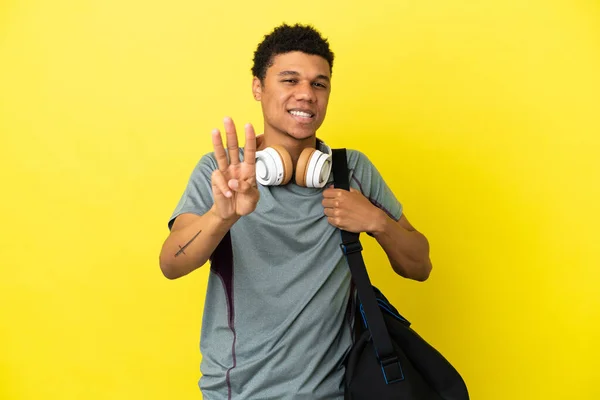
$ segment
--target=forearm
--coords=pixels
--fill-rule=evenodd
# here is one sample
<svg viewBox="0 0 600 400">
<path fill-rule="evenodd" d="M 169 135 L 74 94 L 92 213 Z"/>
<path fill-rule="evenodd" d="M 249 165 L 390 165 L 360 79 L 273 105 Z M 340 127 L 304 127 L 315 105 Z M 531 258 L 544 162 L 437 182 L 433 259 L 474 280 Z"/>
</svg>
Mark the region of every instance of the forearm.
<svg viewBox="0 0 600 400">
<path fill-rule="evenodd" d="M 159 261 L 161 269 L 166 278 L 175 279 L 188 274 L 206 263 L 222 239 L 237 219 L 231 220 L 224 220 L 217 216 L 212 209 L 200 217 L 193 223 L 180 229 L 173 231 L 165 241 L 161 250 Z"/>
<path fill-rule="evenodd" d="M 382 211 L 377 220 L 377 228 L 371 233 L 376 239 L 386 253 L 391 264 L 395 272 L 404 277 L 420 281 L 426 280 L 429 276 L 432 267 L 429 256 L 429 243 L 425 236 L 416 230 L 407 230 Z"/>
</svg>

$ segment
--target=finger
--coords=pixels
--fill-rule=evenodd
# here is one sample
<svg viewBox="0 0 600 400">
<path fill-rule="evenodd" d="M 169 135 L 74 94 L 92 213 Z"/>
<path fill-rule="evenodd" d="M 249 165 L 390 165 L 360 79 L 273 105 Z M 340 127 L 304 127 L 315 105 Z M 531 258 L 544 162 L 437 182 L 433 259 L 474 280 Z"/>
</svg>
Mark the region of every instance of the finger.
<svg viewBox="0 0 600 400">
<path fill-rule="evenodd" d="M 237 165 L 239 162 L 239 149 L 238 145 L 237 134 L 233 120 L 230 117 L 226 117 L 224 120 L 226 134 L 227 148 L 231 165 Z"/>
<path fill-rule="evenodd" d="M 325 198 L 322 202 L 323 207 L 326 208 L 335 208 L 339 207 L 339 201 L 335 199 L 329 198 Z"/>
<path fill-rule="evenodd" d="M 212 175 L 211 182 L 215 195 L 222 195 L 228 198 L 232 197 L 232 192 L 230 191 L 226 181 L 223 175 L 219 170 L 215 170 Z"/>
<path fill-rule="evenodd" d="M 328 217 L 327 219 L 329 223 L 335 227 L 342 229 L 343 229 L 338 218 L 332 217 Z"/>
<path fill-rule="evenodd" d="M 335 198 L 341 196 L 344 191 L 343 189 L 335 189 L 331 188 L 323 191 L 323 197 L 326 198 Z"/>
<path fill-rule="evenodd" d="M 343 210 L 336 208 L 324 208 L 324 213 L 326 216 L 333 217 L 339 217 L 337 218 L 344 216 L 345 214 L 343 211 Z"/>
<path fill-rule="evenodd" d="M 248 164 L 253 165 L 255 164 L 256 142 L 256 135 L 253 126 L 250 124 L 245 124 L 245 138 L 244 157 L 244 161 Z"/>
<path fill-rule="evenodd" d="M 212 130 L 212 140 L 214 153 L 216 158 L 219 170 L 222 172 L 226 171 L 228 169 L 229 163 L 227 159 L 227 155 L 224 148 L 220 131 L 217 129 Z"/>
</svg>

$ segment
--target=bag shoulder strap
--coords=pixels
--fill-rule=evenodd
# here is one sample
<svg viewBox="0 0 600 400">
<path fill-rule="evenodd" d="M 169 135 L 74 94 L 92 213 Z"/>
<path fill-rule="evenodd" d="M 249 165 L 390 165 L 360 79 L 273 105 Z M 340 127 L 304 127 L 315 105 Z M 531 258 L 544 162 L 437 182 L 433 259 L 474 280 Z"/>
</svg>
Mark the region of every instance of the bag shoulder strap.
<svg viewBox="0 0 600 400">
<path fill-rule="evenodd" d="M 362 256 L 362 246 L 359 239 L 360 234 L 346 231 L 340 229 L 342 242 L 340 246 L 347 259 L 353 280 L 357 289 L 359 300 L 362 305 L 363 313 L 368 328 L 372 337 L 375 350 L 387 383 L 404 379 L 403 375 L 381 312 L 378 305 Z M 346 148 L 332 150 L 332 165 L 335 187 L 349 191 L 349 174 L 347 163 Z"/>
</svg>

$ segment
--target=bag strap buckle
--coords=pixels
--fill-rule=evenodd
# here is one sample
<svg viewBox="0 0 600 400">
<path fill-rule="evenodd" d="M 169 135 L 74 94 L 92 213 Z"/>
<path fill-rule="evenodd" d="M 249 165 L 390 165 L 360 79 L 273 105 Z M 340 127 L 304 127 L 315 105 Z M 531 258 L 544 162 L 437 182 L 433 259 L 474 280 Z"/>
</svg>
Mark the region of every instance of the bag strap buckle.
<svg viewBox="0 0 600 400">
<path fill-rule="evenodd" d="M 347 255 L 354 253 L 359 252 L 363 250 L 363 248 L 359 240 L 354 242 L 344 243 L 339 244 L 344 254 Z"/>
<path fill-rule="evenodd" d="M 402 370 L 398 357 L 394 355 L 394 356 L 385 359 L 380 361 L 380 363 L 386 384 L 391 384 L 400 381 L 404 380 L 404 376 Z"/>
</svg>

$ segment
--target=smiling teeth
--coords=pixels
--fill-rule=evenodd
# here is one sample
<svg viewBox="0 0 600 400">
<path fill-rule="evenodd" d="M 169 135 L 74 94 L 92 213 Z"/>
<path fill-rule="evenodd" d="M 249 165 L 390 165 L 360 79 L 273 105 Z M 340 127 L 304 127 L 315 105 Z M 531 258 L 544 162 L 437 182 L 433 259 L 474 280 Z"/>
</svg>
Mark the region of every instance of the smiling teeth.
<svg viewBox="0 0 600 400">
<path fill-rule="evenodd" d="M 297 116 L 301 117 L 310 118 L 312 115 L 308 113 L 300 111 L 290 111 L 291 114 Z"/>
</svg>

